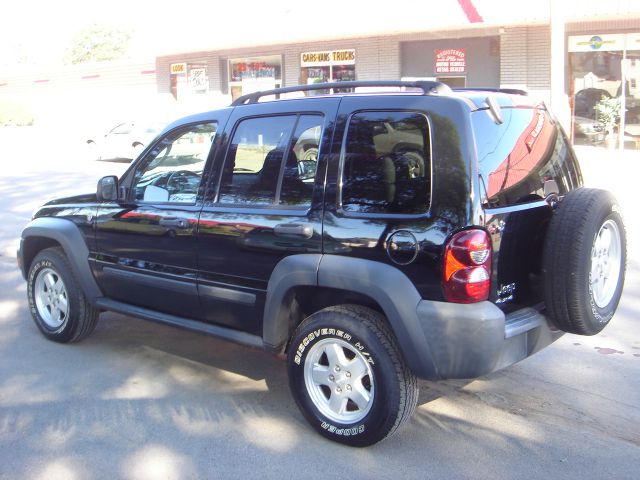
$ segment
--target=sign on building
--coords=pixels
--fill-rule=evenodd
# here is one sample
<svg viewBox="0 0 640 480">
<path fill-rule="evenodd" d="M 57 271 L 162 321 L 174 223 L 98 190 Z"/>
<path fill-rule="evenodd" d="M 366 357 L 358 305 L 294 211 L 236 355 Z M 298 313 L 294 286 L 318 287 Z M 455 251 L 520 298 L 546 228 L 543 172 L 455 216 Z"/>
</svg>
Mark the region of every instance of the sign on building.
<svg viewBox="0 0 640 480">
<path fill-rule="evenodd" d="M 467 69 L 466 58 L 466 49 L 462 48 L 457 49 L 445 49 L 443 50 L 435 49 L 435 73 L 440 74 L 465 74 Z"/>
<path fill-rule="evenodd" d="M 197 92 L 206 92 L 209 87 L 209 83 L 208 79 L 206 66 L 202 65 L 191 65 L 189 71 L 189 82 L 191 86 L 192 91 Z"/>
<path fill-rule="evenodd" d="M 170 70 L 171 74 L 186 74 L 187 70 L 187 64 L 185 63 L 178 63 L 176 64 L 171 64 L 170 66 Z"/>
<path fill-rule="evenodd" d="M 329 51 L 307 52 L 301 54 L 301 67 L 314 67 L 336 65 L 355 65 L 356 59 L 356 53 L 355 49 L 345 49 L 343 50 Z"/>
</svg>

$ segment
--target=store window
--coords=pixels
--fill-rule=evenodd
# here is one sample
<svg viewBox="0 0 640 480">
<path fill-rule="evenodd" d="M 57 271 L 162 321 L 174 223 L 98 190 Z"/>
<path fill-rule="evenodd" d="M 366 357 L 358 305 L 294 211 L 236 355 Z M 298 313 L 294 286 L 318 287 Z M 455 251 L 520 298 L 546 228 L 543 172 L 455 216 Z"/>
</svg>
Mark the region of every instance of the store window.
<svg viewBox="0 0 640 480">
<path fill-rule="evenodd" d="M 270 56 L 262 56 L 239 58 L 229 60 L 229 86 L 232 99 L 234 100 L 243 95 L 255 92 L 279 88 L 282 84 L 282 59 L 280 55 L 272 55 Z"/>
<path fill-rule="evenodd" d="M 209 89 L 209 81 L 206 62 L 199 63 L 176 63 L 170 65 L 170 89 L 172 94 L 176 100 L 184 100 L 185 98 L 193 95 L 206 94 Z"/>
<path fill-rule="evenodd" d="M 640 142 L 634 141 L 640 134 L 640 91 L 637 87 L 640 74 L 640 33 L 626 34 L 581 35 L 569 37 L 569 61 L 571 72 L 570 93 L 573 110 L 573 133 L 574 143 L 599 144 L 607 143 L 611 146 L 623 145 L 627 148 L 638 148 Z"/>
<path fill-rule="evenodd" d="M 355 66 L 356 62 L 356 53 L 354 49 L 346 49 L 346 50 L 311 52 L 301 53 L 301 84 L 309 84 L 331 82 L 354 81 L 356 78 Z"/>
</svg>

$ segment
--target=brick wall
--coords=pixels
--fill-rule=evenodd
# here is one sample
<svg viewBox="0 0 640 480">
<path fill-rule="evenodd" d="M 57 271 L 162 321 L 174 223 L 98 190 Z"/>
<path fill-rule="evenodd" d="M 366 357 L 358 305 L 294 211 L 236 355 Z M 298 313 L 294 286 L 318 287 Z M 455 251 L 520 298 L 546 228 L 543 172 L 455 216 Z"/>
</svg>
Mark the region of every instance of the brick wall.
<svg viewBox="0 0 640 480">
<path fill-rule="evenodd" d="M 0 74 L 0 94 L 29 93 L 33 91 L 42 89 L 61 90 L 77 90 L 116 87 L 123 88 L 123 87 L 146 88 L 152 92 L 156 84 L 156 70 L 153 62 L 128 61 L 115 61 L 111 62 L 99 62 L 64 66 L 45 71 L 41 71 L 33 67 L 17 68 L 9 74 Z"/>
<path fill-rule="evenodd" d="M 509 28 L 501 36 L 500 61 L 501 65 L 500 82 L 502 86 L 518 86 L 533 91 L 549 91 L 550 87 L 550 30 L 548 26 L 525 26 Z"/>
</svg>

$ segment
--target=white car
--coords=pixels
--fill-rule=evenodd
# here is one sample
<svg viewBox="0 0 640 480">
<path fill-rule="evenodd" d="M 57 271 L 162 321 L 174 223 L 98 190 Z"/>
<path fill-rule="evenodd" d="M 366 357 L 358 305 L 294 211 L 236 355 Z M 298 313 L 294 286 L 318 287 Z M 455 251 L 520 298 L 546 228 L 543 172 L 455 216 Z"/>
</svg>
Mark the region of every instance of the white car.
<svg viewBox="0 0 640 480">
<path fill-rule="evenodd" d="M 129 161 L 134 160 L 167 124 L 163 122 L 139 123 L 129 122 L 125 122 L 117 125 L 108 131 L 106 134 L 87 139 L 86 142 L 92 159 L 100 160 Z"/>
</svg>

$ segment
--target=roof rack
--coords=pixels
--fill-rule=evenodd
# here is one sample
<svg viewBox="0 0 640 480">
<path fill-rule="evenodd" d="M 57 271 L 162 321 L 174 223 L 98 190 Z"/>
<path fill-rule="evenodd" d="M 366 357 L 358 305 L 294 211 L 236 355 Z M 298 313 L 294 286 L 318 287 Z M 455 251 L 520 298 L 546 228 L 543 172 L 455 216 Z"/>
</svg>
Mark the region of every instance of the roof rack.
<svg viewBox="0 0 640 480">
<path fill-rule="evenodd" d="M 452 90 L 455 92 L 476 91 L 502 93 L 516 95 L 528 96 L 528 92 L 524 90 L 520 89 L 508 88 L 484 88 L 480 87 L 476 88 L 470 87 L 465 88 L 456 88 Z"/>
<path fill-rule="evenodd" d="M 437 95 L 450 93 L 451 89 L 443 83 L 435 81 L 345 81 L 343 82 L 319 83 L 279 88 L 275 89 L 255 92 L 242 96 L 233 101 L 231 106 L 236 106 L 248 104 L 257 103 L 260 98 L 264 96 L 274 95 L 295 92 L 336 89 L 344 89 L 362 87 L 408 87 L 417 88 L 423 90 L 424 95 Z"/>
</svg>

